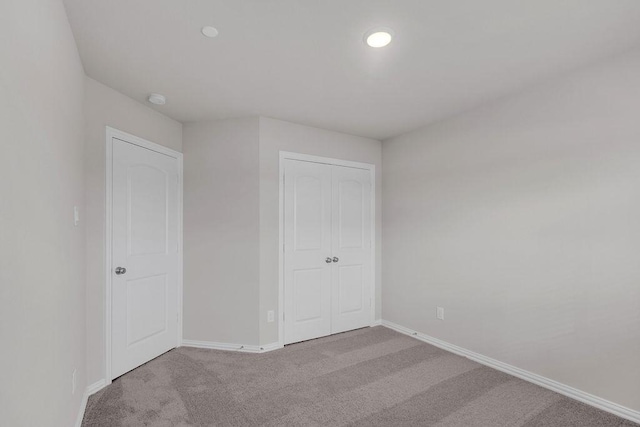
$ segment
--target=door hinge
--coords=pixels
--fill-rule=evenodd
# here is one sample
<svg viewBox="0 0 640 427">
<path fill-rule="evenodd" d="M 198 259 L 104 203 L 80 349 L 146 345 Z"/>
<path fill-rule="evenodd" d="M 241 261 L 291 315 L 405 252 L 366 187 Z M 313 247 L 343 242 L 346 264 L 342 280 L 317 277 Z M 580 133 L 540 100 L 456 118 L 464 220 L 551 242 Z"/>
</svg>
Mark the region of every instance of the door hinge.
<svg viewBox="0 0 640 427">
<path fill-rule="evenodd" d="M 372 305 L 372 299 L 370 296 L 370 308 Z"/>
</svg>

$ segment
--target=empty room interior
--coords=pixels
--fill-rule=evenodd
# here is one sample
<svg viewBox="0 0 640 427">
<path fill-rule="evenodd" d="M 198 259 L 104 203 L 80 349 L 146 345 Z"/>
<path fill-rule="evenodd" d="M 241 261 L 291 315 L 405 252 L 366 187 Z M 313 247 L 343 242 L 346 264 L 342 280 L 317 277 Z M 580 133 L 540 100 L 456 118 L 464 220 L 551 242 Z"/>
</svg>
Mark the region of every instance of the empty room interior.
<svg viewBox="0 0 640 427">
<path fill-rule="evenodd" d="M 640 427 L 640 0 L 0 0 L 0 340 L 0 425 L 10 427 L 253 426 L 425 426 Z"/>
</svg>

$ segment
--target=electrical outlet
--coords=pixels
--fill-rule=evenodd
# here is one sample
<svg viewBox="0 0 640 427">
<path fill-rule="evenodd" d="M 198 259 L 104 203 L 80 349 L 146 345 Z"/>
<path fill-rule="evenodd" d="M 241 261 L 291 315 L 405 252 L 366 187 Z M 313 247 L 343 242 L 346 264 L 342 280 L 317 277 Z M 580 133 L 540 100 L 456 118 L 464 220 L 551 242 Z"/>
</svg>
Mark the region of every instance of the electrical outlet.
<svg viewBox="0 0 640 427">
<path fill-rule="evenodd" d="M 270 322 L 274 322 L 275 318 L 275 315 L 273 310 L 271 310 L 267 312 L 267 321 Z"/>
<path fill-rule="evenodd" d="M 72 375 L 72 394 L 75 394 L 76 388 L 76 383 L 77 371 L 78 370 L 74 369 Z"/>
<path fill-rule="evenodd" d="M 78 225 L 80 221 L 80 217 L 79 208 L 76 206 L 74 206 L 74 226 L 78 226 Z"/>
<path fill-rule="evenodd" d="M 437 307 L 436 317 L 440 320 L 444 320 L 444 308 L 442 307 Z"/>
</svg>

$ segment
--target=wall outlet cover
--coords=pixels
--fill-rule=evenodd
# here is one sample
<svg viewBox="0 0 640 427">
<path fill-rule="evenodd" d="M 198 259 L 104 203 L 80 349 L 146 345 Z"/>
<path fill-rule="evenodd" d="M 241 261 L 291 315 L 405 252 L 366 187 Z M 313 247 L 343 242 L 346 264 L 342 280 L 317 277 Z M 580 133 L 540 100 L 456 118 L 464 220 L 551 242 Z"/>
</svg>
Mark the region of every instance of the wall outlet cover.
<svg viewBox="0 0 640 427">
<path fill-rule="evenodd" d="M 270 322 L 274 322 L 275 318 L 274 312 L 275 311 L 271 310 L 267 312 L 267 321 Z"/>
<path fill-rule="evenodd" d="M 442 307 L 437 307 L 437 311 L 436 313 L 437 319 L 442 320 L 444 320 L 444 308 Z"/>
</svg>

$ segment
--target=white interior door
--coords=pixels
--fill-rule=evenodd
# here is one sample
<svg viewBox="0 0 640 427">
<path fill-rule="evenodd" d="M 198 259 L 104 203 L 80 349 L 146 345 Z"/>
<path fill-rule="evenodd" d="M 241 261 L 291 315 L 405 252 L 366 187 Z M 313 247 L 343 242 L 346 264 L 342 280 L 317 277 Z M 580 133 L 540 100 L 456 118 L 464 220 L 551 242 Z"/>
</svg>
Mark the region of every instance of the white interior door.
<svg viewBox="0 0 640 427">
<path fill-rule="evenodd" d="M 315 338 L 367 326 L 371 323 L 372 244 L 371 221 L 371 182 L 370 171 L 361 169 L 288 159 L 283 161 L 284 167 L 284 344 Z"/>
<path fill-rule="evenodd" d="M 112 258 L 111 377 L 116 377 L 177 346 L 179 315 L 178 311 L 179 261 L 179 168 L 177 159 L 142 147 L 113 138 L 112 179 Z"/>
<path fill-rule="evenodd" d="M 285 226 L 284 234 L 285 244 L 284 290 L 285 317 L 284 337 L 285 343 L 292 343 L 331 334 L 331 264 L 326 261 L 331 255 L 331 167 L 322 164 L 285 160 L 284 204 Z"/>
<path fill-rule="evenodd" d="M 332 334 L 369 326 L 371 321 L 372 244 L 371 211 L 371 176 L 369 170 L 332 166 L 332 250 Z"/>
</svg>

